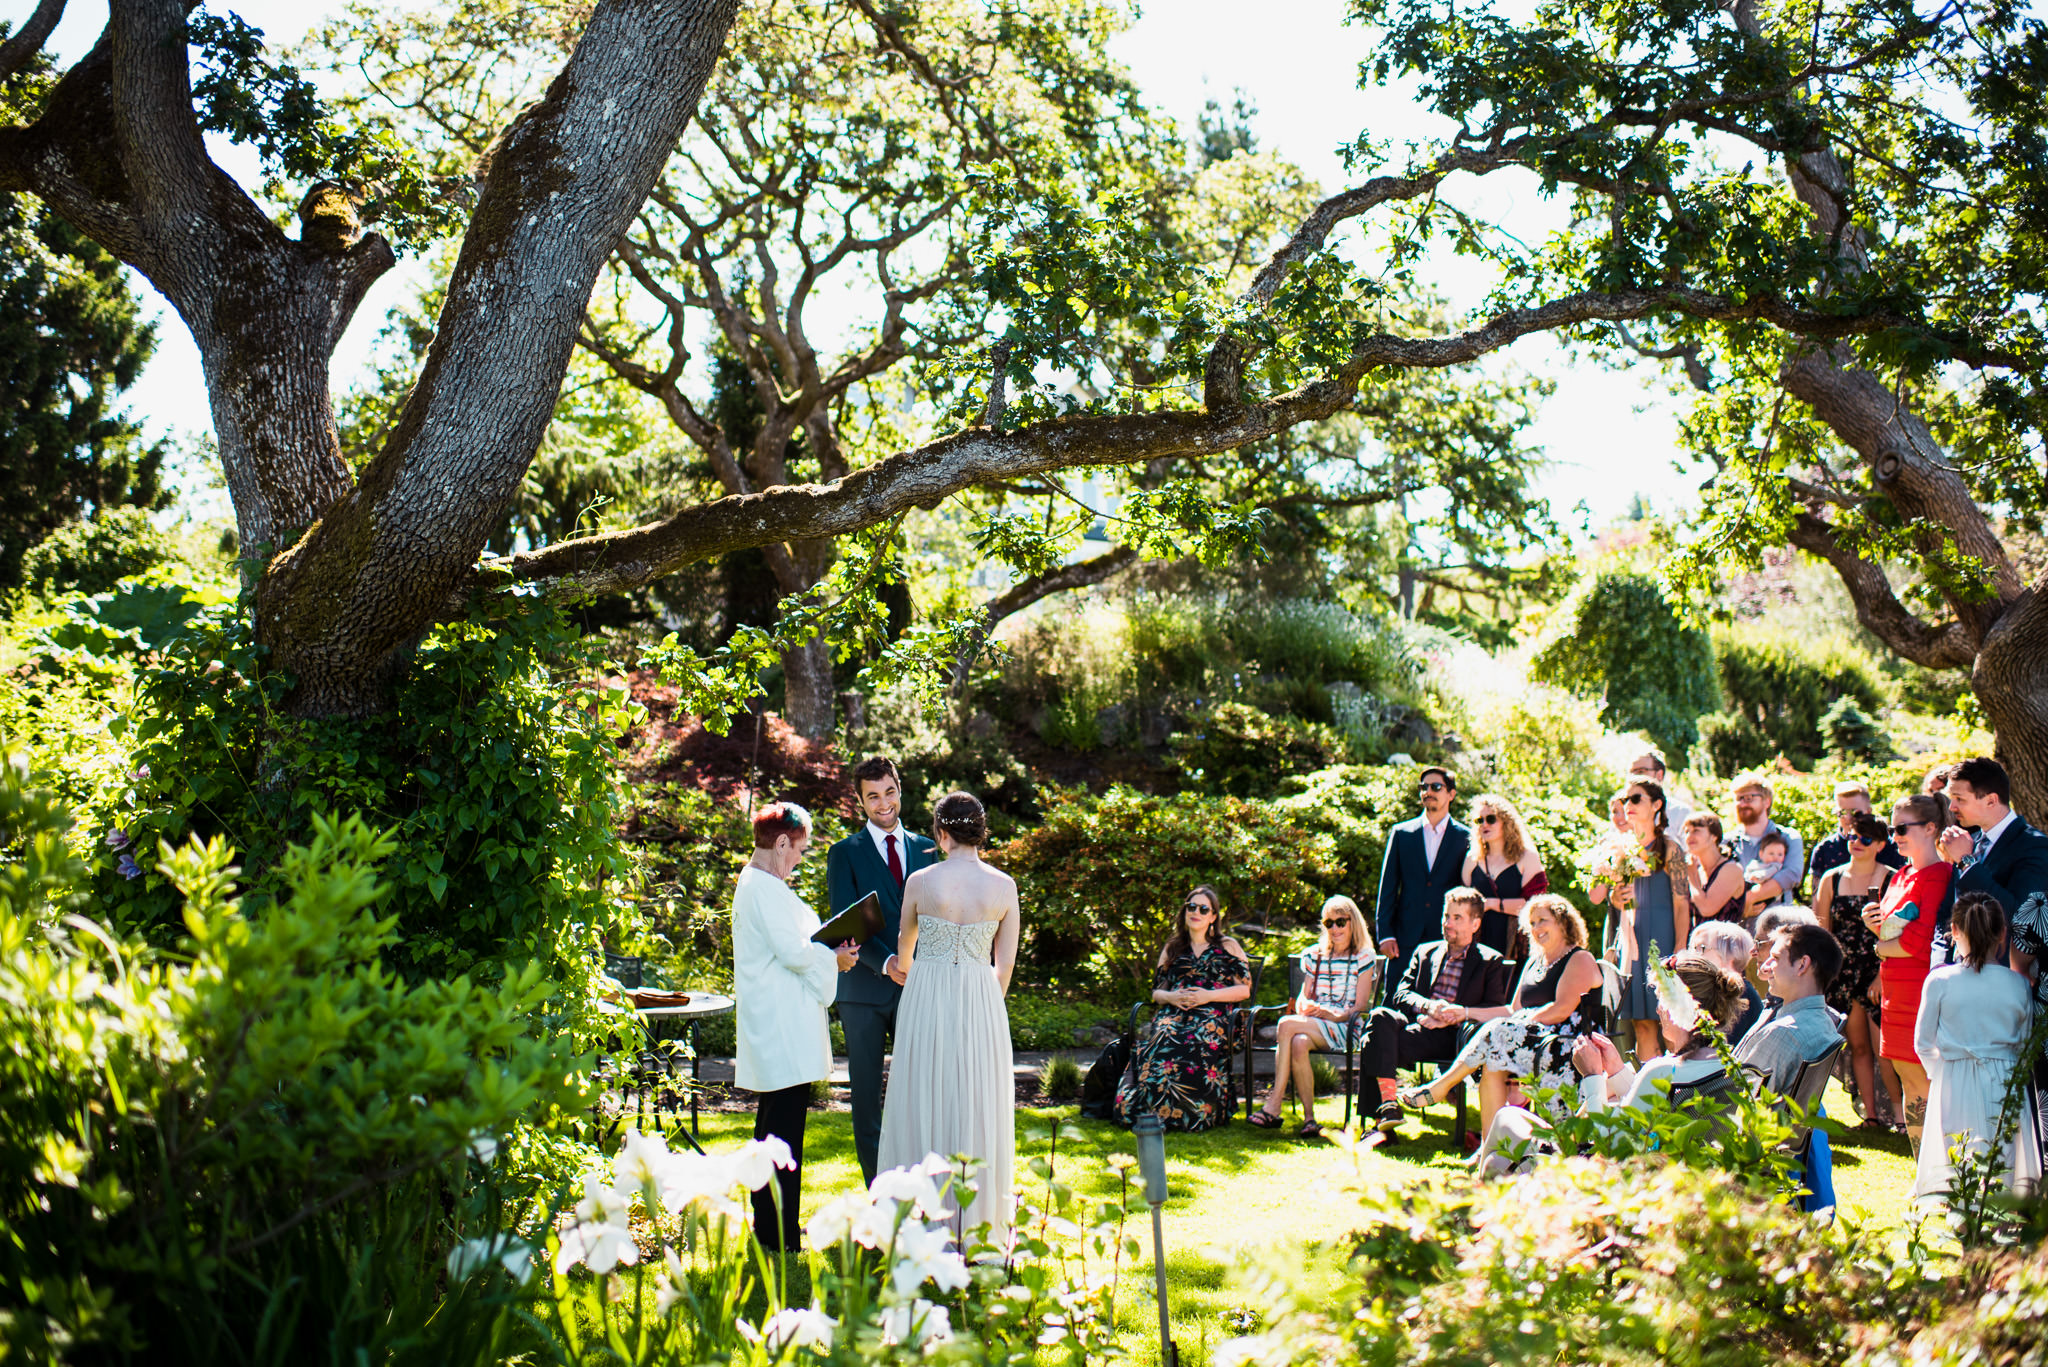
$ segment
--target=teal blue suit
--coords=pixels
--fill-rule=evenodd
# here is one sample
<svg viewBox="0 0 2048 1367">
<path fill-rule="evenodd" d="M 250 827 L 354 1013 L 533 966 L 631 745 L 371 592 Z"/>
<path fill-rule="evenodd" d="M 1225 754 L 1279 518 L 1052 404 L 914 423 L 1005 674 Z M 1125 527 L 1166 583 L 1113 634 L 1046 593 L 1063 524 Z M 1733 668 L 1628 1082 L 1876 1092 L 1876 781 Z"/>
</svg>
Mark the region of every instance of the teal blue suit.
<svg viewBox="0 0 2048 1367">
<path fill-rule="evenodd" d="M 883 1106 L 882 1070 L 902 990 L 883 971 L 899 940 L 903 894 L 865 824 L 828 849 L 826 861 L 827 890 L 833 915 L 871 891 L 878 896 L 882 920 L 881 932 L 862 945 L 856 965 L 840 976 L 836 1004 L 846 1041 L 855 1147 L 865 1181 L 872 1182 L 875 1175 Z M 909 833 L 899 824 L 904 878 L 938 859 L 932 840 Z"/>
</svg>

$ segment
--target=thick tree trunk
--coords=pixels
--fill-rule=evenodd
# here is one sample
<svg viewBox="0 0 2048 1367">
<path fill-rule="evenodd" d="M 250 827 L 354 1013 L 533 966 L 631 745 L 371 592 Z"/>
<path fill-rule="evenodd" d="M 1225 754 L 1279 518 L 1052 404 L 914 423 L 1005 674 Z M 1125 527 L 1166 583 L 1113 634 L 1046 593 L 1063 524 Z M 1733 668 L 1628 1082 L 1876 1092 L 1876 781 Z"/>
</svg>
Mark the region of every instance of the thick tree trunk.
<svg viewBox="0 0 2048 1367">
<path fill-rule="evenodd" d="M 799 734 L 811 739 L 824 739 L 831 734 L 836 718 L 836 694 L 833 675 L 833 650 L 821 633 L 807 644 L 791 648 L 783 652 L 784 682 L 784 717 Z"/>
<path fill-rule="evenodd" d="M 1978 654 L 1972 674 L 1973 687 L 1996 735 L 1996 755 L 2013 779 L 2013 806 L 2038 826 L 2048 821 L 2048 581 L 2044 581 L 2014 600 L 1987 635 Z"/>
</svg>

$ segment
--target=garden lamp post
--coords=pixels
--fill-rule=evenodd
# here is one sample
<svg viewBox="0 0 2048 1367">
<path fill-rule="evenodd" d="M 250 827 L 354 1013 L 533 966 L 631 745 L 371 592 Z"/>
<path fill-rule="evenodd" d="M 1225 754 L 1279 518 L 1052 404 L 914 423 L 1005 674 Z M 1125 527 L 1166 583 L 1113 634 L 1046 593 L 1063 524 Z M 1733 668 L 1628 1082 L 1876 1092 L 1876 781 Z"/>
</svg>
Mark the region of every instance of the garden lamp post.
<svg viewBox="0 0 2048 1367">
<path fill-rule="evenodd" d="M 1156 1295 L 1160 1328 L 1160 1367 L 1178 1367 L 1177 1347 L 1171 1341 L 1161 1211 L 1167 1196 L 1163 1121 L 1154 1113 L 1147 1112 L 1138 1116 L 1133 1125 L 1138 1163 L 1144 1183 L 1145 1199 L 1151 1207 Z"/>
</svg>

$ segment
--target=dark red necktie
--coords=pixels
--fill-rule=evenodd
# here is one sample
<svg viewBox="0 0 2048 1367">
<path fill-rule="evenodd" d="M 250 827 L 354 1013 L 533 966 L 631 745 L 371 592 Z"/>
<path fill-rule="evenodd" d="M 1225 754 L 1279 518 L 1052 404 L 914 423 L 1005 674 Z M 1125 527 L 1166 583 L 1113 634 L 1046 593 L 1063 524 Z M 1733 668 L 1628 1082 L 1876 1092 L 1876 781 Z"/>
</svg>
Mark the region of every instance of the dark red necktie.
<svg viewBox="0 0 2048 1367">
<path fill-rule="evenodd" d="M 899 887 L 903 885 L 905 877 L 902 865 L 896 846 L 896 838 L 893 833 L 885 836 L 889 872 Z"/>
</svg>

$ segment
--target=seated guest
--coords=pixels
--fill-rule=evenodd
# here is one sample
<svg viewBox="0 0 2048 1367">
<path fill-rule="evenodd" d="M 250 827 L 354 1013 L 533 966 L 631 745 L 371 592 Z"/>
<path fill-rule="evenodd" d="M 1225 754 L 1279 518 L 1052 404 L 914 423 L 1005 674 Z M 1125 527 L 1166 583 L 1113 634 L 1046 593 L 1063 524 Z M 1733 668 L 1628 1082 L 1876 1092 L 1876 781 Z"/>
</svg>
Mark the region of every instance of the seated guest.
<svg viewBox="0 0 2048 1367">
<path fill-rule="evenodd" d="M 1687 854 L 1687 869 L 1695 923 L 1718 920 L 1741 924 L 1745 916 L 1744 896 L 1746 887 L 1742 865 L 1722 852 L 1723 828 L 1719 818 L 1711 812 L 1696 812 L 1686 818 L 1681 828 L 1681 840 Z"/>
<path fill-rule="evenodd" d="M 1739 1061 L 1762 1072 L 1767 1088 L 1783 1093 L 1797 1080 L 1802 1068 L 1842 1038 L 1836 1021 L 1825 1005 L 1824 994 L 1840 971 L 1842 954 L 1833 936 L 1813 921 L 1794 918 L 1780 923 L 1759 947 L 1765 955 L 1762 974 L 1774 1000 L 1734 1052 Z"/>
<path fill-rule="evenodd" d="M 2032 1191 L 2041 1181 L 2040 1149 L 2034 1131 L 2033 1107 L 2020 1104 L 2015 1133 L 2000 1136 L 2001 1115 L 2011 1076 L 2032 1025 L 2032 989 L 2023 976 L 1996 960 L 2006 945 L 2007 917 L 1995 894 L 1973 890 L 1958 897 L 1951 924 L 1959 961 L 1932 971 L 1923 987 L 1915 1034 L 1915 1046 L 1928 1077 L 1926 1137 L 1920 1146 L 1914 1200 L 1946 1196 L 1954 1176 L 1952 1148 L 1963 1145 L 1980 1154 L 2001 1137 L 2007 1147 L 2001 1158 L 2005 1188 L 2021 1195 Z"/>
<path fill-rule="evenodd" d="M 1715 1047 L 1690 1014 L 1686 1026 L 1676 1023 L 1660 991 L 1659 1016 L 1665 1052 L 1634 1069 L 1624 1062 L 1611 1039 L 1590 1033 L 1574 1048 L 1573 1065 L 1589 1082 L 1580 1089 L 1582 1115 L 1614 1109 L 1644 1110 L 1659 1083 L 1672 1087 L 1704 1083 L 1725 1071 Z M 1742 978 L 1733 971 L 1696 951 L 1683 951 L 1665 962 L 1691 997 L 1698 1018 L 1711 1018 L 1725 1033 L 1742 1004 Z M 1543 1119 L 1524 1107 L 1506 1106 L 1495 1116 L 1473 1161 L 1481 1172 L 1507 1172 L 1547 1127 Z"/>
<path fill-rule="evenodd" d="M 1528 899 L 1548 891 L 1547 875 L 1515 808 L 1504 798 L 1491 793 L 1474 798 L 1469 810 L 1473 847 L 1463 863 L 1463 884 L 1478 891 L 1483 900 L 1483 915 L 1477 942 L 1505 956 L 1516 957 L 1513 947 L 1522 907 Z"/>
<path fill-rule="evenodd" d="M 1755 986 L 1743 978 L 1754 954 L 1755 942 L 1750 934 L 1739 925 L 1721 921 L 1709 921 L 1695 927 L 1688 947 L 1736 975 L 1741 980 L 1744 1000 L 1732 1024 L 1726 1028 L 1730 1045 L 1740 1042 L 1764 1011 L 1765 1001 Z"/>
<path fill-rule="evenodd" d="M 1134 1047 L 1132 1062 L 1118 1089 L 1114 1105 L 1115 1122 L 1129 1127 L 1146 1110 L 1157 1114 L 1169 1131 L 1201 1131 L 1226 1123 L 1235 1104 L 1230 1054 L 1237 1037 L 1236 1007 L 1250 995 L 1250 967 L 1244 949 L 1220 929 L 1221 894 L 1202 884 L 1186 897 L 1174 932 L 1161 952 L 1151 1000 L 1160 1007 Z"/>
<path fill-rule="evenodd" d="M 1561 896 L 1546 894 L 1530 899 L 1523 911 L 1524 926 L 1531 940 L 1531 956 L 1509 1013 L 1490 1019 L 1431 1084 L 1400 1090 L 1395 1098 L 1403 1107 L 1419 1110 L 1441 1102 L 1472 1073 L 1480 1073 L 1481 1133 L 1506 1101 L 1510 1081 L 1532 1078 L 1536 1086 L 1569 1091 L 1577 1082 L 1570 1056 L 1580 1037 L 1591 1031 L 1600 1011 L 1603 980 L 1597 961 L 1586 948 L 1587 930 L 1580 912 Z"/>
<path fill-rule="evenodd" d="M 1367 1009 L 1378 991 L 1371 942 L 1360 909 L 1351 898 L 1337 894 L 1326 901 L 1321 911 L 1322 933 L 1316 948 L 1302 955 L 1302 986 L 1295 1013 L 1283 1016 L 1277 1027 L 1275 1081 L 1262 1108 L 1252 1113 L 1250 1123 L 1259 1128 L 1279 1129 L 1291 1079 L 1303 1109 L 1300 1137 L 1314 1138 L 1323 1132 L 1313 1114 L 1315 1089 L 1309 1054 L 1313 1051 L 1343 1051 L 1350 1022 Z"/>
<path fill-rule="evenodd" d="M 1402 1118 L 1393 1083 L 1397 1069 L 1425 1061 L 1448 1062 L 1456 1055 L 1459 1026 L 1505 1014 L 1511 991 L 1511 966 L 1499 953 L 1476 942 L 1484 901 L 1477 890 L 1463 886 L 1447 893 L 1442 912 L 1443 939 L 1419 946 L 1391 999 L 1392 1005 L 1371 1011 L 1366 1023 L 1360 1061 L 1360 1108 L 1362 1112 L 1377 1087 L 1376 1123 L 1383 1134 L 1396 1130 Z"/>
</svg>

